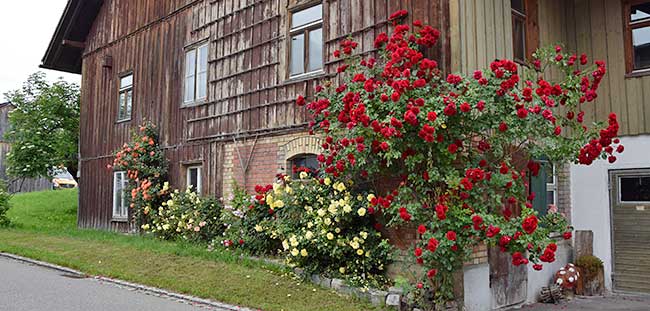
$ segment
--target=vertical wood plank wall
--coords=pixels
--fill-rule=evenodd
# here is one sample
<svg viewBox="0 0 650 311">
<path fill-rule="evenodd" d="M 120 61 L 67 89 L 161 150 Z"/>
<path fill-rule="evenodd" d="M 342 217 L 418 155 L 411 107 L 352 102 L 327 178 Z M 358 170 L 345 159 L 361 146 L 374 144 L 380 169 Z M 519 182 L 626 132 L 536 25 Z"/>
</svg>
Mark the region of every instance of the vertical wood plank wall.
<svg viewBox="0 0 650 311">
<path fill-rule="evenodd" d="M 203 163 L 203 182 L 207 193 L 219 195 L 222 188 L 224 145 L 245 137 L 280 135 L 304 130 L 308 119 L 306 111 L 295 106 L 294 101 L 298 94 L 312 95 L 314 86 L 329 77 L 340 63 L 330 55 L 343 39 L 350 35 L 361 44 L 359 50 L 366 55 L 374 53 L 373 41 L 376 35 L 389 29 L 387 18 L 394 10 L 405 9 L 409 11 L 408 22 L 419 19 L 441 29 L 441 43 L 426 54 L 438 60 L 444 70 L 448 70 L 451 58 L 449 50 L 449 2 L 441 0 L 323 0 L 323 17 L 325 74 L 315 78 L 287 81 L 287 18 L 290 7 L 319 1 L 300 0 L 105 0 L 87 39 L 82 65 L 81 179 L 79 226 L 84 227 L 126 229 L 124 224 L 111 222 L 112 200 L 112 172 L 105 167 L 112 162 L 112 152 L 129 139 L 130 131 L 145 119 L 159 125 L 163 144 L 170 162 L 170 180 L 174 186 L 181 187 L 184 178 L 182 162 L 199 161 Z M 208 98 L 205 104 L 181 108 L 185 47 L 200 42 L 209 42 Z M 128 122 L 116 123 L 119 75 L 132 71 L 134 76 L 133 118 Z M 105 57 L 112 57 L 112 68 L 104 67 Z"/>
<path fill-rule="evenodd" d="M 588 123 L 597 120 L 606 120 L 611 110 L 618 115 L 623 135 L 636 135 L 650 132 L 650 105 L 645 103 L 650 100 L 650 76 L 631 78 L 625 78 L 625 69 L 622 4 L 620 0 L 539 0 L 538 5 L 538 15 L 540 47 L 561 43 L 570 51 L 588 54 L 592 60 L 606 60 L 608 72 L 599 89 L 599 96 L 595 103 L 586 104 L 582 107 L 586 112 L 585 119 Z M 477 69 L 487 68 L 492 60 L 500 58 L 512 58 L 512 32 L 510 6 L 510 0 L 451 0 L 452 64 L 452 70 L 468 74 Z M 546 78 L 558 77 L 558 71 L 551 71 Z"/>
</svg>

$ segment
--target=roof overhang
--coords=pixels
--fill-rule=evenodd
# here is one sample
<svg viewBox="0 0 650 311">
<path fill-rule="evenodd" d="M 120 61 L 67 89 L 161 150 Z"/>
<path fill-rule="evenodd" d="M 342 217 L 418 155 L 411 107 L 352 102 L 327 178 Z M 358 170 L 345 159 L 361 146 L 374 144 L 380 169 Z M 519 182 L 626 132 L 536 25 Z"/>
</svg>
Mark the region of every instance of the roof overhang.
<svg viewBox="0 0 650 311">
<path fill-rule="evenodd" d="M 40 65 L 41 68 L 50 69 L 72 73 L 81 74 L 82 55 L 84 51 L 86 38 L 103 3 L 103 0 L 69 0 Z"/>
</svg>

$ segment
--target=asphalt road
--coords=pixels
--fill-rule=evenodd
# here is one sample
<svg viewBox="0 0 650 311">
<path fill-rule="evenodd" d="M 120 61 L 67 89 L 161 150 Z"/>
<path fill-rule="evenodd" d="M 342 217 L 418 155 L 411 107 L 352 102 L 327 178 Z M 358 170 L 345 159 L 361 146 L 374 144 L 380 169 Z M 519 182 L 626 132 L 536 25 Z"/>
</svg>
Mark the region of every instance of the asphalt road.
<svg viewBox="0 0 650 311">
<path fill-rule="evenodd" d="M 67 276 L 62 272 L 13 260 L 8 258 L 0 257 L 0 311 L 114 311 L 147 310 L 176 311 L 217 310 L 217 309 L 193 305 L 166 297 L 150 295 L 144 292 L 122 287 L 90 278 L 80 278 L 72 276 Z"/>
</svg>

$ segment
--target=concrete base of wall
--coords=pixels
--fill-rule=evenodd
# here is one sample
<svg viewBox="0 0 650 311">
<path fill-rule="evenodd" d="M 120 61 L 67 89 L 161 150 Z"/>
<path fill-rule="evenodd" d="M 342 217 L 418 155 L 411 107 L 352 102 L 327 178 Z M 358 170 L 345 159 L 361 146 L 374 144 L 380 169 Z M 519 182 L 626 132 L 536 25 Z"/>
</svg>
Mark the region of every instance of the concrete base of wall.
<svg viewBox="0 0 650 311">
<path fill-rule="evenodd" d="M 486 264 L 472 265 L 464 268 L 464 296 L 465 310 L 470 311 L 483 311 L 494 305 L 490 287 L 490 269 L 489 264 L 485 263 Z M 532 269 L 532 265 L 528 265 L 527 278 L 526 299 L 519 304 L 521 305 L 533 303 L 538 301 L 539 294 L 542 287 L 550 285 L 555 273 L 573 259 L 573 250 L 570 241 L 559 241 L 556 256 L 556 261 L 550 264 L 545 264 L 543 271 L 536 271 Z"/>
<path fill-rule="evenodd" d="M 491 306 L 490 275 L 490 271 L 489 264 L 485 263 L 483 264 L 467 266 L 464 269 L 464 298 L 465 310 L 470 311 L 481 311 L 486 310 L 486 306 Z"/>
</svg>

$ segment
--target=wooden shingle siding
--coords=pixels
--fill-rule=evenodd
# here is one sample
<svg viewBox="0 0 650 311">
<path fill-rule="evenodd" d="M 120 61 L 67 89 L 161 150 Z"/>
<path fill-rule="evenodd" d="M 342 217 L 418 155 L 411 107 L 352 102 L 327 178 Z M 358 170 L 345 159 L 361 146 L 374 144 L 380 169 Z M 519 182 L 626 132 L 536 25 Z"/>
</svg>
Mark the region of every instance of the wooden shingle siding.
<svg viewBox="0 0 650 311">
<path fill-rule="evenodd" d="M 388 16 L 397 9 L 409 10 L 408 23 L 418 19 L 441 30 L 441 39 L 438 45 L 425 52 L 427 56 L 437 60 L 443 69 L 448 70 L 451 61 L 449 27 L 449 2 L 441 0 L 323 0 L 324 74 L 299 80 L 287 80 L 287 19 L 292 8 L 319 2 L 299 0 L 105 0 L 86 40 L 82 70 L 81 145 L 81 171 L 82 177 L 80 226 L 123 230 L 127 229 L 124 223 L 111 222 L 112 190 L 112 174 L 106 167 L 112 160 L 112 152 L 130 139 L 130 132 L 146 118 L 160 127 L 161 141 L 170 163 L 170 180 L 174 187 L 184 187 L 184 162 L 200 160 L 203 164 L 202 176 L 205 193 L 220 196 L 223 188 L 224 145 L 247 138 L 283 135 L 305 130 L 309 119 L 306 109 L 296 106 L 294 102 L 298 94 L 313 96 L 314 86 L 331 77 L 342 62 L 331 55 L 342 40 L 350 36 L 360 44 L 359 51 L 365 56 L 375 55 L 374 39 L 380 32 L 389 30 Z M 208 42 L 208 98 L 202 103 L 182 107 L 185 51 L 187 47 L 204 42 Z M 133 111 L 130 121 L 117 123 L 119 74 L 133 72 Z"/>
</svg>

